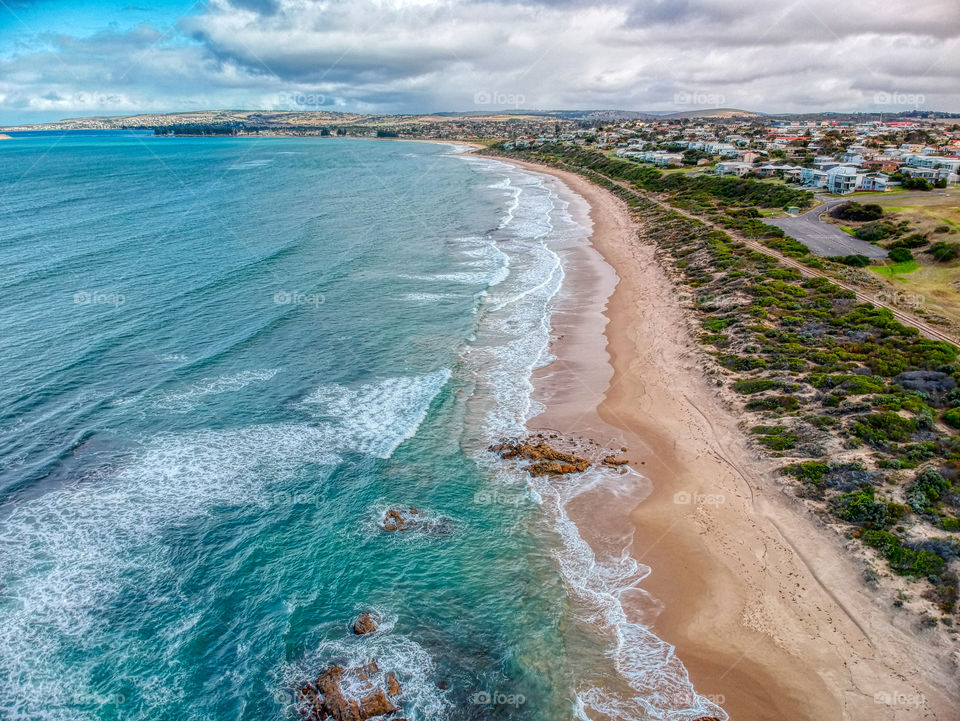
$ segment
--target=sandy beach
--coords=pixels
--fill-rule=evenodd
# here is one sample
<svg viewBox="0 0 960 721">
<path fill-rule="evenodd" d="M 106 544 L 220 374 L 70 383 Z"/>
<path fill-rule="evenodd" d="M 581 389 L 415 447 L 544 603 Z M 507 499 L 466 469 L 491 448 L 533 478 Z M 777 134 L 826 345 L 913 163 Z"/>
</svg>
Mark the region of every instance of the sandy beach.
<svg viewBox="0 0 960 721">
<path fill-rule="evenodd" d="M 565 257 L 565 297 L 553 318 L 555 361 L 536 374 L 537 396 L 547 407 L 530 425 L 626 449 L 632 467 L 640 472 L 606 496 L 584 496 L 569 512 L 597 554 L 616 552 L 617 544 L 629 543 L 633 557 L 653 570 L 636 591 L 623 596 L 630 620 L 643 623 L 675 647 L 698 692 L 719 704 L 734 719 L 793 721 L 960 719 L 956 663 L 909 615 L 899 613 L 862 582 L 862 569 L 844 549 L 844 540 L 777 487 L 773 465 L 748 447 L 735 416 L 719 395 L 690 329 L 691 321 L 668 274 L 621 201 L 576 174 L 510 160 L 531 170 L 556 177 L 566 186 L 572 212 L 589 212 L 594 253 L 585 250 Z"/>
</svg>

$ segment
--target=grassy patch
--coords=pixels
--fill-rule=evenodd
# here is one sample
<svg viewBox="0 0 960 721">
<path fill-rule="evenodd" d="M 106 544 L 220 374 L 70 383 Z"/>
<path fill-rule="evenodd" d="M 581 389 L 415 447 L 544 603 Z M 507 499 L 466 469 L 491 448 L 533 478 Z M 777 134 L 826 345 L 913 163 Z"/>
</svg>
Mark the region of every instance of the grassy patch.
<svg viewBox="0 0 960 721">
<path fill-rule="evenodd" d="M 914 260 L 911 260 L 884 266 L 874 266 L 869 269 L 881 275 L 892 278 L 893 277 L 912 273 L 920 269 L 921 265 Z"/>
</svg>

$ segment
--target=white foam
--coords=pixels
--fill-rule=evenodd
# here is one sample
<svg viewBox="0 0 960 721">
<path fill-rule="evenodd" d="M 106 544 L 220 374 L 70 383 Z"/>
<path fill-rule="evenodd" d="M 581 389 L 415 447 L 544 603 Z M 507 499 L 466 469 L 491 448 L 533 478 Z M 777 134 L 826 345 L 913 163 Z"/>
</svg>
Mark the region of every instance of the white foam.
<svg viewBox="0 0 960 721">
<path fill-rule="evenodd" d="M 571 242 L 584 242 L 589 230 L 572 219 L 567 203 L 548 187 L 542 176 L 533 175 L 496 161 L 488 161 L 483 170 L 506 174 L 506 179 L 489 186 L 507 192 L 511 198 L 500 228 L 505 237 L 497 246 L 510 257 L 510 275 L 497 289 L 485 295 L 481 327 L 475 344 L 464 357 L 466 367 L 473 369 L 475 382 L 496 400 L 484 414 L 484 431 L 488 440 L 527 434 L 526 421 L 541 409 L 532 398 L 532 370 L 549 361 L 550 319 L 553 299 L 561 287 L 564 276 L 558 249 Z M 727 717 L 723 710 L 695 692 L 671 645 L 654 636 L 644 625 L 629 622 L 620 598 L 623 593 L 644 593 L 637 586 L 650 570 L 631 557 L 628 541 L 619 555 L 599 559 L 566 512 L 568 502 L 600 483 L 605 490 L 615 488 L 625 480 L 614 471 L 597 471 L 565 479 L 555 485 L 545 478 L 529 479 L 491 463 L 490 454 L 478 451 L 476 462 L 490 471 L 494 479 L 514 487 L 525 483 L 547 512 L 562 543 L 555 554 L 560 571 L 586 620 L 609 629 L 614 642 L 609 651 L 613 664 L 634 691 L 627 697 L 615 696 L 603 688 L 582 689 L 571 712 L 586 721 L 588 708 L 625 721 L 655 718 L 682 721 L 703 716 Z"/>
<path fill-rule="evenodd" d="M 336 384 L 321 386 L 303 400 L 304 406 L 320 415 L 330 418 L 336 429 L 340 444 L 351 449 L 382 458 L 388 458 L 401 443 L 414 435 L 427 414 L 430 404 L 443 388 L 452 373 L 444 368 L 421 376 L 395 377 L 351 387 Z"/>
<path fill-rule="evenodd" d="M 96 687 L 92 677 L 103 660 L 101 643 L 110 636 L 102 611 L 128 591 L 141 592 L 145 589 L 127 589 L 131 577 L 144 574 L 153 579 L 170 572 L 170 549 L 163 541 L 164 531 L 219 507 L 269 503 L 267 483 L 285 479 L 304 463 L 332 466 L 340 459 L 330 453 L 332 429 L 290 424 L 257 426 L 231 431 L 211 431 L 156 437 L 151 444 L 118 471 L 78 488 L 62 488 L 16 505 L 0 523 L 0 568 L 3 574 L 4 600 L 0 608 L 0 718 L 86 719 L 94 717 L 74 710 L 79 692 Z M 111 650 L 115 653 L 130 653 L 150 658 L 156 650 L 136 647 L 140 641 L 131 638 L 129 648 Z M 171 699 L 179 692 L 167 677 L 159 691 Z"/>
<path fill-rule="evenodd" d="M 273 162 L 273 159 L 253 159 L 251 160 L 238 162 L 228 167 L 227 170 L 249 170 L 267 165 Z"/>
<path fill-rule="evenodd" d="M 447 718 L 453 707 L 446 694 L 437 688 L 435 667 L 430 655 L 418 644 L 407 637 L 391 632 L 356 635 L 346 634 L 340 626 L 330 626 L 329 633 L 332 639 L 322 642 L 297 662 L 281 669 L 276 691 L 278 697 L 294 699 L 296 691 L 306 682 L 315 680 L 322 670 L 335 663 L 348 667 L 360 666 L 376 659 L 381 672 L 380 684 L 384 685 L 386 672 L 394 672 L 402 687 L 402 715 L 412 721 L 436 721 Z"/>
<path fill-rule="evenodd" d="M 465 296 L 451 293 L 411 293 L 403 295 L 403 299 L 410 302 L 423 303 L 432 303 L 441 302 L 447 300 L 454 300 L 463 298 Z"/>
<path fill-rule="evenodd" d="M 202 399 L 208 396 L 238 391 L 253 383 L 267 381 L 271 379 L 278 373 L 280 369 L 265 369 L 244 371 L 234 374 L 204 379 L 190 385 L 187 389 L 164 393 L 153 403 L 154 407 L 176 413 L 185 413 L 194 409 Z"/>
</svg>

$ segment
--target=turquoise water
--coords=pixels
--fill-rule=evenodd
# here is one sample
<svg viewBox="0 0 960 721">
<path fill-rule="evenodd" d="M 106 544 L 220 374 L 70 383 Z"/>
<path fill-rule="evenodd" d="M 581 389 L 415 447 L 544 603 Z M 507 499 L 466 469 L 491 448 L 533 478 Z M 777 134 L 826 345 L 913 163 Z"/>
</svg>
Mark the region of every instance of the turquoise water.
<svg viewBox="0 0 960 721">
<path fill-rule="evenodd" d="M 542 179 L 493 161 L 458 157 L 443 145 L 312 139 L 185 139 L 87 136 L 20 138 L 0 143 L 0 275 L 6 304 L 0 322 L 3 415 L 0 429 L 0 717 L 12 719 L 293 719 L 292 690 L 333 662 L 359 663 L 373 658 L 399 675 L 408 719 L 565 719 L 612 707 L 600 687 L 632 678 L 613 648 L 623 635 L 605 602 L 585 601 L 573 569 L 593 564 L 563 516 L 562 489 L 533 485 L 484 451 L 489 442 L 521 433 L 535 409 L 529 373 L 548 359 L 549 309 L 565 275 L 557 251 L 587 235 Z M 618 717 L 694 718 L 704 707 L 663 647 L 646 639 L 647 670 L 664 667 L 617 701 Z M 418 506 L 430 519 L 424 528 L 404 534 L 382 533 L 377 522 L 390 505 Z M 353 637 L 349 625 L 358 612 L 371 607 L 386 621 L 375 635 Z M 513 700 L 484 704 L 484 692 Z"/>
</svg>

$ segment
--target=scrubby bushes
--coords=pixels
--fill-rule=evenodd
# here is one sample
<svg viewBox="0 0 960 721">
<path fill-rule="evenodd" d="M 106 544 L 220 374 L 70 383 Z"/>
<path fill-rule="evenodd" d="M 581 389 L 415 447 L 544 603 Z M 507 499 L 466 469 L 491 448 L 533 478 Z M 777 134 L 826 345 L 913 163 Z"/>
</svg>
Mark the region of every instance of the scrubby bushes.
<svg viewBox="0 0 960 721">
<path fill-rule="evenodd" d="M 933 468 L 924 468 L 917 476 L 907 489 L 906 498 L 908 505 L 917 513 L 923 513 L 940 499 L 942 493 L 952 486 L 940 472 Z"/>
<path fill-rule="evenodd" d="M 951 427 L 960 429 L 960 407 L 953 407 L 944 412 L 942 416 L 943 421 Z"/>
<path fill-rule="evenodd" d="M 937 416 L 960 427 L 960 388 L 949 384 L 960 380 L 957 347 L 922 337 L 915 328 L 903 326 L 888 309 L 857 302 L 855 294 L 823 278 L 804 278 L 772 257 L 747 247 L 726 233 L 668 209 L 640 194 L 582 168 L 578 170 L 630 204 L 663 261 L 672 260 L 679 278 L 700 297 L 747 299 L 745 303 L 696 303 L 704 343 L 721 368 L 719 378 L 742 398 L 735 405 L 765 419 L 750 422 L 752 437 L 775 455 L 789 456 L 781 473 L 796 480 L 800 497 L 823 502 L 840 520 L 860 526 L 853 533 L 884 556 L 897 573 L 936 576 L 933 590 L 942 608 L 954 602 L 956 580 L 948 581 L 943 559 L 920 534 L 931 525 L 953 533 L 959 525 L 953 487 L 942 485 L 960 469 L 960 437 L 934 421 Z M 761 222 L 736 199 L 725 201 L 686 180 L 668 180 L 682 188 L 667 200 L 729 227 Z M 863 226 L 893 240 L 887 250 L 922 248 L 932 256 L 943 246 L 948 258 L 959 257 L 960 245 L 944 243 L 924 248 L 924 238 L 899 224 L 877 219 Z M 641 189 L 665 191 L 668 181 L 653 169 L 628 162 L 614 168 L 614 173 L 631 174 Z M 807 259 L 810 251 L 791 238 L 772 236 L 761 241 L 768 246 Z M 863 465 L 853 466 L 845 455 L 864 443 L 873 446 Z M 570 153 L 535 157 L 569 168 Z M 934 464 L 941 470 L 921 471 L 907 483 L 903 471 Z M 898 524 L 909 518 L 913 541 L 902 540 Z M 829 463 L 824 457 L 836 453 L 842 457 Z M 889 486 L 890 500 L 879 490 Z M 582 151 L 594 161 L 598 154 Z"/>
<path fill-rule="evenodd" d="M 838 219 L 857 221 L 873 221 L 877 220 L 883 216 L 883 210 L 881 206 L 876 204 L 861 204 L 855 201 L 851 201 L 837 206 L 831 211 L 831 216 Z"/>
<path fill-rule="evenodd" d="M 747 410 L 756 411 L 773 411 L 792 412 L 797 410 L 800 405 L 800 401 L 795 397 L 788 395 L 770 396 L 749 401 L 746 405 Z"/>
<path fill-rule="evenodd" d="M 880 502 L 875 499 L 875 491 L 871 486 L 853 492 L 841 495 L 831 501 L 831 508 L 837 517 L 850 522 L 865 525 L 872 528 L 881 528 L 886 525 L 888 518 L 887 502 Z"/>
<path fill-rule="evenodd" d="M 960 254 L 960 245 L 952 243 L 948 243 L 943 241 L 939 241 L 932 244 L 926 252 L 931 255 L 936 262 L 948 262 L 957 258 Z"/>
<path fill-rule="evenodd" d="M 788 450 L 794 448 L 798 439 L 796 435 L 787 431 L 786 427 L 781 425 L 773 426 L 766 426 L 760 425 L 752 428 L 751 432 L 758 436 L 758 441 L 765 446 L 772 450 L 779 451 Z"/>
<path fill-rule="evenodd" d="M 913 249 L 923 247 L 929 244 L 928 240 L 923 234 L 915 233 L 909 236 L 897 240 L 887 246 L 888 249 L 902 248 Z"/>
<path fill-rule="evenodd" d="M 876 549 L 887 558 L 892 570 L 901 575 L 926 576 L 941 574 L 946 566 L 944 559 L 932 552 L 924 549 L 918 550 L 913 550 L 903 546 L 899 537 L 886 531 L 880 530 L 867 530 L 862 534 L 861 539 L 865 544 Z"/>
<path fill-rule="evenodd" d="M 913 260 L 913 255 L 909 249 L 901 247 L 897 247 L 888 252 L 888 258 L 892 261 L 896 263 L 908 262 Z"/>
<path fill-rule="evenodd" d="M 852 434 L 864 442 L 874 446 L 883 447 L 892 442 L 906 442 L 919 428 L 918 423 L 914 420 L 903 417 L 894 412 L 884 412 L 865 415 L 855 422 L 851 430 Z"/>
<path fill-rule="evenodd" d="M 871 242 L 879 241 L 894 235 L 898 230 L 896 225 L 888 221 L 877 221 L 863 226 L 855 230 L 854 234 L 857 238 Z"/>
<path fill-rule="evenodd" d="M 854 267 L 865 267 L 870 265 L 870 259 L 866 256 L 858 254 L 853 255 L 831 257 L 830 260 L 846 265 Z"/>
<path fill-rule="evenodd" d="M 752 394 L 762 392 L 770 389 L 776 387 L 777 383 L 774 379 L 756 378 L 754 379 L 742 379 L 737 381 L 733 384 L 733 388 L 736 392 L 744 394 Z"/>
<path fill-rule="evenodd" d="M 791 464 L 783 468 L 782 472 L 797 478 L 802 481 L 817 483 L 821 482 L 826 474 L 831 470 L 827 463 L 816 461 L 808 461 L 795 464 Z"/>
</svg>

